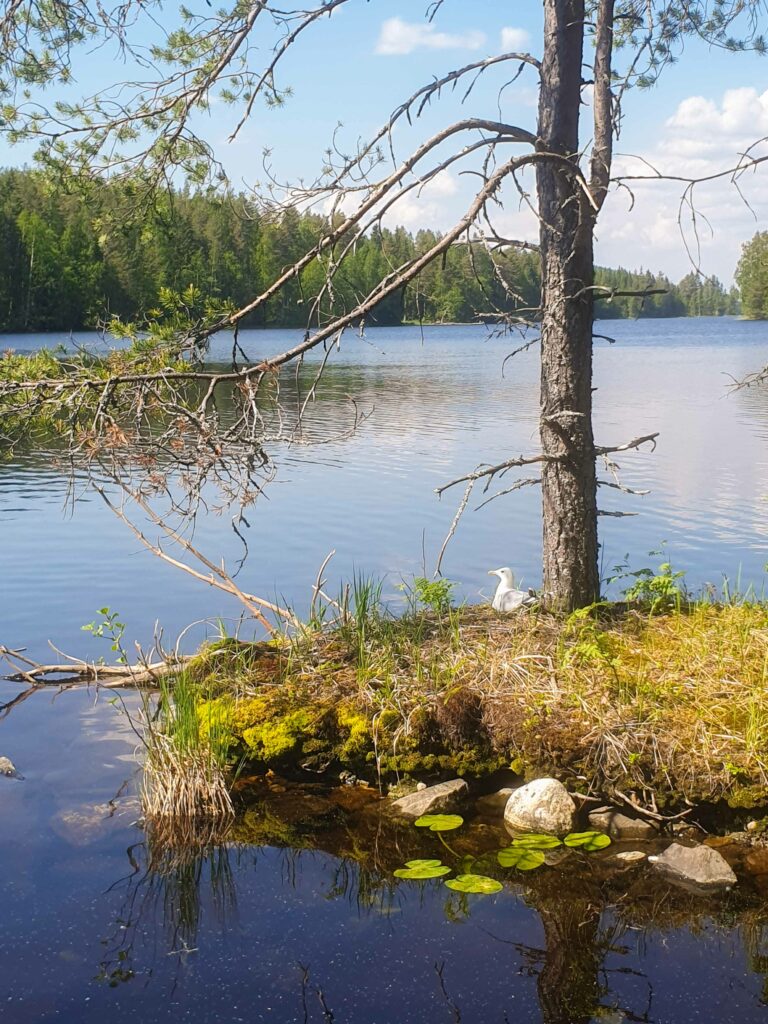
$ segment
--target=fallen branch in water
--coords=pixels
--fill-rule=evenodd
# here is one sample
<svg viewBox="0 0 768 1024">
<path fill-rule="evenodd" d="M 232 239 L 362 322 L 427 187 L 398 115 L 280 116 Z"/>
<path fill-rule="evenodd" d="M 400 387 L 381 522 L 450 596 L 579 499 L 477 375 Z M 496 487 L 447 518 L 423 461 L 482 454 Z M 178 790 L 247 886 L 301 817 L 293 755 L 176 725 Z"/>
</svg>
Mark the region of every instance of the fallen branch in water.
<svg viewBox="0 0 768 1024">
<path fill-rule="evenodd" d="M 28 683 L 33 686 L 48 685 L 66 686 L 86 682 L 92 682 L 107 688 L 137 687 L 152 686 L 164 678 L 178 673 L 190 657 L 175 657 L 154 663 L 142 662 L 132 665 L 107 665 L 75 659 L 62 663 L 42 664 L 28 658 L 20 651 L 0 645 L 0 656 L 12 669 L 11 673 L 2 677 L 8 680 Z"/>
</svg>

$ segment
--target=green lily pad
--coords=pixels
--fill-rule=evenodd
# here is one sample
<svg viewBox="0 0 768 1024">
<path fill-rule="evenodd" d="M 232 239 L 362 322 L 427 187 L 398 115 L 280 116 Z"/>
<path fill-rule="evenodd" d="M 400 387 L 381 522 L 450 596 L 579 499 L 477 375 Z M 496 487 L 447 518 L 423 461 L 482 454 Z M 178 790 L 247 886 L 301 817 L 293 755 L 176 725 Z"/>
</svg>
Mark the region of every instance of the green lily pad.
<svg viewBox="0 0 768 1024">
<path fill-rule="evenodd" d="M 405 868 L 396 869 L 394 872 L 395 877 L 416 880 L 425 880 L 440 877 L 450 873 L 451 867 L 442 864 L 438 861 L 433 862 L 425 861 L 410 861 Z"/>
<path fill-rule="evenodd" d="M 561 840 L 555 836 L 547 834 L 527 833 L 514 837 L 512 846 L 527 849 L 537 849 L 542 850 L 555 848 L 561 846 Z"/>
<path fill-rule="evenodd" d="M 414 825 L 418 827 L 425 827 L 436 832 L 449 831 L 458 828 L 463 824 L 464 820 L 461 816 L 457 815 L 443 814 L 426 814 L 415 820 Z"/>
<path fill-rule="evenodd" d="M 587 852 L 593 852 L 604 848 L 611 844 L 611 840 L 609 836 L 603 833 L 594 831 L 585 831 L 587 832 L 571 833 L 566 835 L 563 841 L 566 846 L 576 848 L 582 849 Z"/>
<path fill-rule="evenodd" d="M 417 868 L 438 867 L 442 866 L 442 861 L 439 859 L 413 859 L 404 863 L 407 868 Z"/>
<path fill-rule="evenodd" d="M 545 862 L 545 855 L 541 850 L 515 846 L 512 846 L 498 851 L 497 857 L 499 864 L 503 867 L 514 868 L 525 871 L 535 869 Z"/>
<path fill-rule="evenodd" d="M 445 885 L 453 890 L 466 893 L 481 894 L 492 894 L 503 890 L 503 884 L 487 876 L 472 874 L 462 874 L 455 878 L 446 880 Z"/>
</svg>

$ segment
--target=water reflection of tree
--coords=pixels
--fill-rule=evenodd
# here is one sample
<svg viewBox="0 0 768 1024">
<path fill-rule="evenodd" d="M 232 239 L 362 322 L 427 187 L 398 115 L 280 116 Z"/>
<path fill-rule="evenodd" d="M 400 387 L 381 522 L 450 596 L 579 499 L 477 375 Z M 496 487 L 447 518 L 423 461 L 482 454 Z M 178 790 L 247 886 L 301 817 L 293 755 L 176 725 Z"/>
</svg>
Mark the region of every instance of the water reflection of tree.
<svg viewBox="0 0 768 1024">
<path fill-rule="evenodd" d="M 539 947 L 487 933 L 489 937 L 514 948 L 521 961 L 520 973 L 535 977 L 542 1024 L 588 1024 L 598 1015 L 614 1012 L 622 1019 L 640 1024 L 651 1024 L 652 986 L 645 974 L 626 966 L 611 968 L 606 965 L 607 956 L 629 952 L 620 942 L 627 924 L 607 918 L 607 902 L 599 887 L 581 876 L 577 881 L 560 874 L 539 880 L 520 894 L 538 914 L 543 927 L 544 945 Z M 327 898 L 342 898 L 360 908 L 388 913 L 399 904 L 402 891 L 387 865 L 369 857 L 365 862 L 343 858 L 334 867 L 332 884 L 326 892 Z M 631 975 L 644 981 L 644 990 L 636 1006 L 622 1005 L 611 983 L 612 974 Z M 443 961 L 434 964 L 441 996 L 457 1024 L 462 1021 L 462 1009 L 451 993 L 454 987 L 448 965 Z M 469 920 L 474 903 L 466 894 L 452 893 L 445 901 L 443 911 L 447 920 L 456 923 Z M 420 886 L 417 895 L 419 904 L 428 902 L 430 894 L 427 886 Z M 295 867 L 296 860 L 311 851 L 291 851 L 290 858 Z"/>
<path fill-rule="evenodd" d="M 768 923 L 765 919 L 765 910 L 755 914 L 748 915 L 742 923 L 741 933 L 747 957 L 749 968 L 752 972 L 762 977 L 762 986 L 760 999 L 761 1005 L 768 1005 Z"/>
<path fill-rule="evenodd" d="M 589 899 L 582 900 L 566 899 L 554 897 L 534 902 L 543 926 L 545 939 L 545 957 L 537 978 L 537 986 L 543 1021 L 547 1024 L 588 1024 L 605 993 L 599 985 L 599 971 L 605 952 L 604 943 L 600 941 L 599 929 L 601 916 L 599 907 Z"/>
<path fill-rule="evenodd" d="M 96 978 L 114 987 L 139 975 L 152 976 L 158 956 L 174 958 L 173 987 L 177 984 L 189 954 L 196 952 L 203 903 L 224 931 L 236 924 L 237 912 L 236 890 L 231 859 L 235 851 L 227 845 L 218 844 L 184 850 L 168 848 L 154 849 L 148 840 L 128 848 L 127 857 L 132 871 L 113 884 L 108 892 L 123 889 L 124 893 L 112 932 L 102 940 L 104 954 Z M 153 959 L 147 967 L 137 968 L 137 952 L 145 935 L 152 936 Z M 154 941 L 157 935 L 164 937 L 162 942 Z"/>
<path fill-rule="evenodd" d="M 604 964 L 608 955 L 627 951 L 618 945 L 624 926 L 604 919 L 605 905 L 596 892 L 588 892 L 580 897 L 568 886 L 559 892 L 530 888 L 525 895 L 525 900 L 538 914 L 543 928 L 544 946 L 537 947 L 486 932 L 490 937 L 515 949 L 522 962 L 520 972 L 536 977 L 542 1024 L 586 1024 L 609 1011 L 620 1014 L 623 1020 L 651 1024 L 652 987 L 643 973 L 627 967 L 612 969 Z M 621 1005 L 613 992 L 609 976 L 614 973 L 632 974 L 646 981 L 647 995 L 644 1006 L 635 1008 Z"/>
<path fill-rule="evenodd" d="M 157 969 L 176 986 L 183 978 L 189 957 L 197 949 L 203 908 L 218 920 L 220 931 L 228 930 L 238 912 L 233 867 L 244 854 L 258 866 L 263 852 L 269 871 L 277 873 L 277 887 L 296 888 L 309 860 L 325 872 L 324 898 L 346 901 L 355 912 L 386 917 L 394 934 L 398 927 L 398 911 L 406 905 L 432 907 L 442 899 L 447 920 L 462 923 L 488 904 L 462 894 L 447 895 L 439 880 L 419 886 L 393 878 L 393 870 L 412 857 L 430 853 L 430 837 L 371 812 L 347 817 L 329 800 L 303 793 L 279 795 L 280 805 L 258 804 L 236 822 L 226 844 L 213 844 L 187 854 L 143 843 L 129 851 L 131 873 L 114 885 L 124 893 L 113 934 L 106 940 L 100 976 L 114 986 L 138 976 L 149 978 Z M 486 926 L 479 914 L 476 923 L 488 937 L 490 943 L 467 954 L 486 960 L 493 941 L 510 953 L 493 959 L 506 964 L 512 978 L 527 977 L 535 985 L 542 1024 L 585 1024 L 599 1018 L 652 1024 L 652 981 L 628 959 L 632 948 L 622 939 L 631 927 L 633 936 L 701 927 L 702 923 L 731 932 L 740 926 L 749 966 L 758 975 L 768 976 L 768 946 L 765 904 L 745 888 L 717 906 L 710 899 L 669 887 L 652 872 L 641 871 L 620 875 L 585 857 L 571 856 L 566 868 L 550 868 L 524 878 L 501 875 L 509 887 L 499 908 L 506 912 L 515 898 L 534 910 L 541 923 L 542 941 L 538 945 L 520 941 L 520 914 L 500 913 L 495 925 Z M 476 1019 L 477 1005 L 465 1006 L 456 994 L 466 987 L 466 974 L 473 964 L 436 961 L 434 982 L 456 1024 L 466 1015 Z M 478 865 L 493 872 L 495 833 L 469 828 L 452 842 L 461 862 L 473 847 Z M 302 998 L 316 1000 L 325 1014 L 324 975 L 296 962 Z M 505 997 L 499 996 L 498 1018 L 503 1021 Z M 485 836 L 490 846 L 485 854 L 477 855 Z"/>
</svg>

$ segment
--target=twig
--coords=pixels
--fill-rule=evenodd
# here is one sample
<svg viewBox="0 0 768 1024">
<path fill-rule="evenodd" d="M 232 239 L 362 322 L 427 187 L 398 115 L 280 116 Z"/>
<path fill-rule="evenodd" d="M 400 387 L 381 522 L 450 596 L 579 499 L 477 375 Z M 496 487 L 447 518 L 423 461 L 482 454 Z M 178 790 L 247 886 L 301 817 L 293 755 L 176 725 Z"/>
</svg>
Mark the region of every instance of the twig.
<svg viewBox="0 0 768 1024">
<path fill-rule="evenodd" d="M 2 677 L 12 681 L 25 681 L 36 687 L 53 684 L 64 686 L 80 682 L 94 682 L 106 688 L 136 687 L 154 684 L 161 679 L 178 673 L 189 657 L 174 658 L 167 661 L 155 663 L 140 663 L 132 665 L 103 665 L 73 658 L 68 662 L 47 664 L 37 663 L 6 646 L 0 644 L 0 656 L 13 669 L 12 673 Z M 17 661 L 22 661 L 27 667 L 22 669 Z"/>
<path fill-rule="evenodd" d="M 689 808 L 684 811 L 674 815 L 665 816 L 644 807 L 619 790 L 614 787 L 613 794 L 622 800 L 639 814 L 652 820 L 664 823 L 672 822 L 689 816 L 695 808 Z"/>
</svg>

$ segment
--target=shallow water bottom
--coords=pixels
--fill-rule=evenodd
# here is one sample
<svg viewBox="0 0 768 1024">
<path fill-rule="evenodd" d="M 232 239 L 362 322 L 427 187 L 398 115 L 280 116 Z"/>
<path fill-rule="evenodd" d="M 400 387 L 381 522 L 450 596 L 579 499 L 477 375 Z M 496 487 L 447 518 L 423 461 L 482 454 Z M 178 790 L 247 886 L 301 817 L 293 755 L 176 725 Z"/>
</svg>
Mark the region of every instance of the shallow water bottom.
<svg viewBox="0 0 768 1024">
<path fill-rule="evenodd" d="M 248 810 L 241 815 L 226 843 L 199 856 L 162 855 L 137 825 L 135 737 L 111 696 L 80 689 L 58 694 L 35 692 L 0 719 L 0 753 L 13 758 L 25 780 L 0 779 L 0 1020 L 9 1024 L 162 1021 L 381 1024 L 436 1022 L 617 1022 L 764 1021 L 768 969 L 768 905 L 757 888 L 741 887 L 724 896 L 701 898 L 660 884 L 647 867 L 618 875 L 603 870 L 600 860 L 584 858 L 526 876 L 509 871 L 504 890 L 493 896 L 469 896 L 449 891 L 439 879 L 424 883 L 396 880 L 391 871 L 410 855 L 452 858 L 439 838 L 390 821 L 367 794 L 314 787 L 285 791 L 278 781 L 252 785 Z M 447 840 L 456 856 L 505 844 L 500 825 L 479 821 Z M 0 705 L 18 692 L 0 683 Z"/>
</svg>

